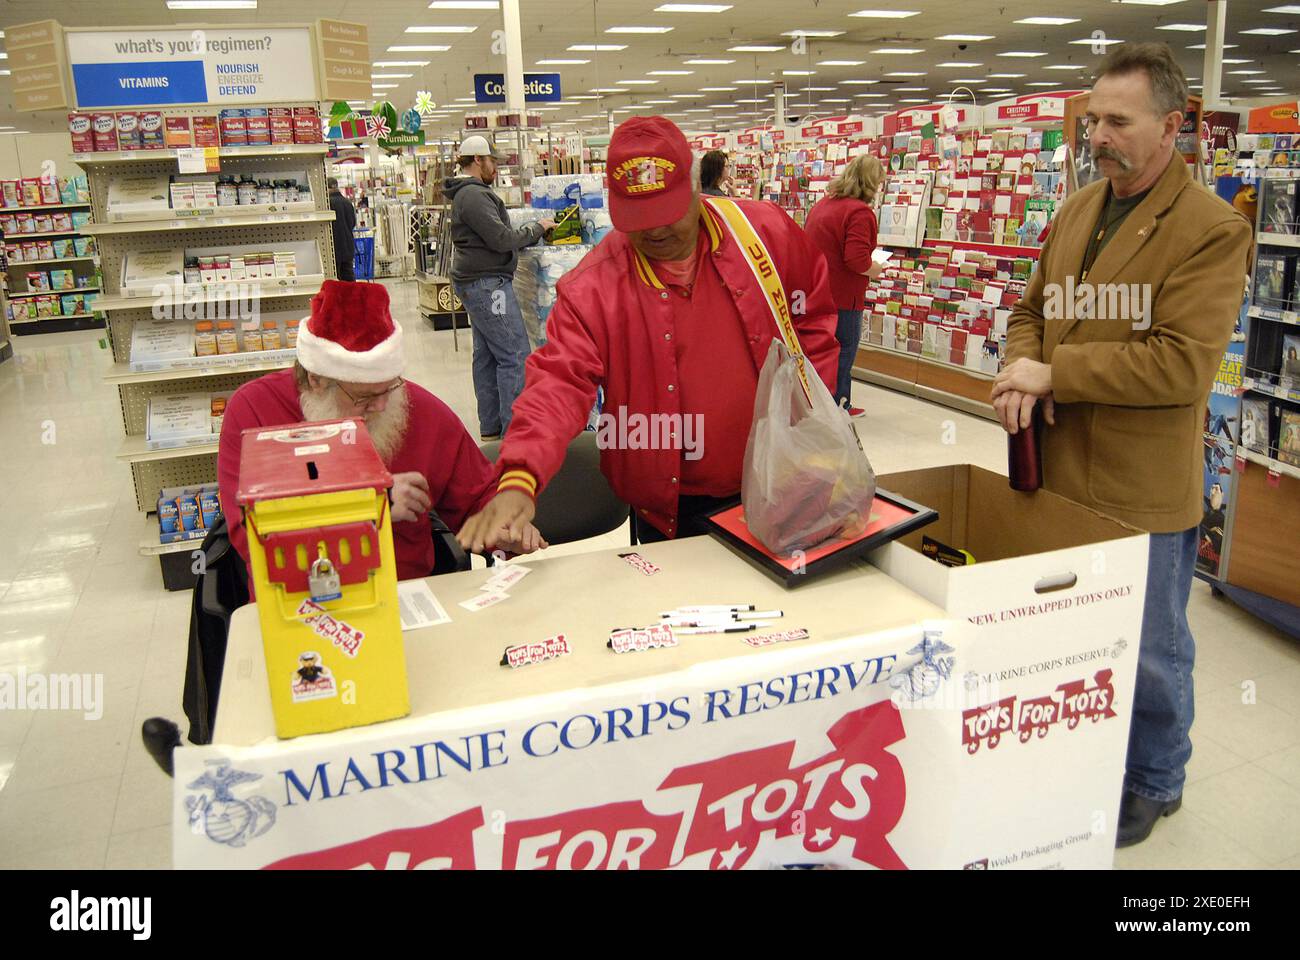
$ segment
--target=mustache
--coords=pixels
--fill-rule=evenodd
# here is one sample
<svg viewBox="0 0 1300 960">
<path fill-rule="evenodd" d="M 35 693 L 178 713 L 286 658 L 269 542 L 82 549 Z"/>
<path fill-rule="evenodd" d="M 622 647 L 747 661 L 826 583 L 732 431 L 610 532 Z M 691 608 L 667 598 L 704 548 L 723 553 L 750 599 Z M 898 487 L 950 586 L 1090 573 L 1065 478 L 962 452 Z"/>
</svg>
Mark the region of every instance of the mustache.
<svg viewBox="0 0 1300 960">
<path fill-rule="evenodd" d="M 1108 159 L 1117 163 L 1125 170 L 1131 169 L 1132 164 L 1126 157 L 1110 148 L 1102 147 L 1097 150 L 1095 154 L 1095 159 L 1099 160 L 1104 159 Z"/>
</svg>

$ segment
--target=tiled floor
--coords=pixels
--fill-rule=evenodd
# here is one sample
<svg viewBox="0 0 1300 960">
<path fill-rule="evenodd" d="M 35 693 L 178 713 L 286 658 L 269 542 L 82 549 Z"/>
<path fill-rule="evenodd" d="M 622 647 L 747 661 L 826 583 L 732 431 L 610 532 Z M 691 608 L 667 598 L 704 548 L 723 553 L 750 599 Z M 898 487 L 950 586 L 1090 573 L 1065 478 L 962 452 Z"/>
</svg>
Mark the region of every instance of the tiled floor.
<svg viewBox="0 0 1300 960">
<path fill-rule="evenodd" d="M 104 717 L 92 723 L 75 713 L 0 710 L 0 867 L 164 867 L 170 864 L 170 782 L 140 746 L 139 725 L 154 714 L 181 720 L 180 702 L 190 595 L 162 591 L 156 561 L 137 556 L 137 545 L 149 528 L 136 510 L 129 469 L 113 458 L 122 433 L 116 389 L 101 382 L 111 357 L 94 332 L 17 338 L 17 357 L 0 368 L 0 669 L 104 674 Z M 1300 867 L 1300 645 L 1220 600 L 1197 582 L 1190 612 L 1199 647 L 1195 747 L 1182 812 L 1160 823 L 1150 841 L 1116 855 L 1119 867 Z M 1004 470 L 1004 439 L 994 424 L 858 383 L 853 401 L 870 412 L 858 427 L 877 472 L 963 462 Z M 435 333 L 416 317 L 414 284 L 393 284 L 395 314 L 406 326 L 409 375 L 443 398 L 474 429 L 469 337 L 462 332 L 457 352 L 449 332 Z M 601 545 L 627 542 L 616 532 Z"/>
</svg>

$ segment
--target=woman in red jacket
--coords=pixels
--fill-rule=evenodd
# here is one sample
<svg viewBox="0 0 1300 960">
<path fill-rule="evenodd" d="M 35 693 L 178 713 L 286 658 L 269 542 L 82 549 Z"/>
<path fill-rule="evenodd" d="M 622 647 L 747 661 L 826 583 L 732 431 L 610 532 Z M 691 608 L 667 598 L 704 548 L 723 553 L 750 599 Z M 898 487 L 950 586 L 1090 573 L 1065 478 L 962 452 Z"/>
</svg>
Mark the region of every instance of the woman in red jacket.
<svg viewBox="0 0 1300 960">
<path fill-rule="evenodd" d="M 884 172 L 881 162 L 873 156 L 863 155 L 852 160 L 841 174 L 830 182 L 825 198 L 818 202 L 809 214 L 805 226 L 806 233 L 826 259 L 832 296 L 838 312 L 836 335 L 840 348 L 835 395 L 836 404 L 847 407 L 852 417 L 861 416 L 865 411 L 850 404 L 851 372 L 859 342 L 865 293 L 869 280 L 875 280 L 883 271 L 883 266 L 873 263 L 872 256 L 876 243 L 878 228 L 876 216 L 870 205 L 882 183 Z"/>
</svg>

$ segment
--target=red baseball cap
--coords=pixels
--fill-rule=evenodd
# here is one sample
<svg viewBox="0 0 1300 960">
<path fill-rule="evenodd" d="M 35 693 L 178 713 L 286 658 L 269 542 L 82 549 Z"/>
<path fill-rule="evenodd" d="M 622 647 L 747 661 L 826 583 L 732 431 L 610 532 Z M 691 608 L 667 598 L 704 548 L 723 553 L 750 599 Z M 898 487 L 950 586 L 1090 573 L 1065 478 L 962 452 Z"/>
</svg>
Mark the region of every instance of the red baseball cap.
<svg viewBox="0 0 1300 960">
<path fill-rule="evenodd" d="M 636 232 L 669 225 L 681 219 L 690 207 L 692 194 L 691 171 L 693 156 L 684 134 L 672 121 L 660 116 L 630 118 L 616 127 L 608 146 L 606 167 L 610 201 L 610 215 L 614 227 L 623 232 Z"/>
</svg>

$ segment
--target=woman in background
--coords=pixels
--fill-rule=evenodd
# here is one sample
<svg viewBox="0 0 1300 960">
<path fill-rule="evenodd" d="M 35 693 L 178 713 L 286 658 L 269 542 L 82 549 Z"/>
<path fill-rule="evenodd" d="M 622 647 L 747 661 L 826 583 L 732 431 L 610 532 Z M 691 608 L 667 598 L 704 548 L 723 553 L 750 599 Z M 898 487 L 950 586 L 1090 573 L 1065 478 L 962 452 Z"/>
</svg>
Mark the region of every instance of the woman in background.
<svg viewBox="0 0 1300 960">
<path fill-rule="evenodd" d="M 870 281 L 879 277 L 885 267 L 873 262 L 878 230 L 877 218 L 871 206 L 883 179 L 885 169 L 877 157 L 862 155 L 849 162 L 845 170 L 828 184 L 825 197 L 812 208 L 805 223 L 805 232 L 826 257 L 830 287 L 839 317 L 836 333 L 840 350 L 835 401 L 854 417 L 863 416 L 864 410 L 851 406 L 851 373 L 859 342 L 865 291 Z"/>
<path fill-rule="evenodd" d="M 700 163 L 701 194 L 706 195 L 724 197 L 730 196 L 730 172 L 728 158 L 724 152 L 715 150 L 705 154 Z"/>
</svg>

